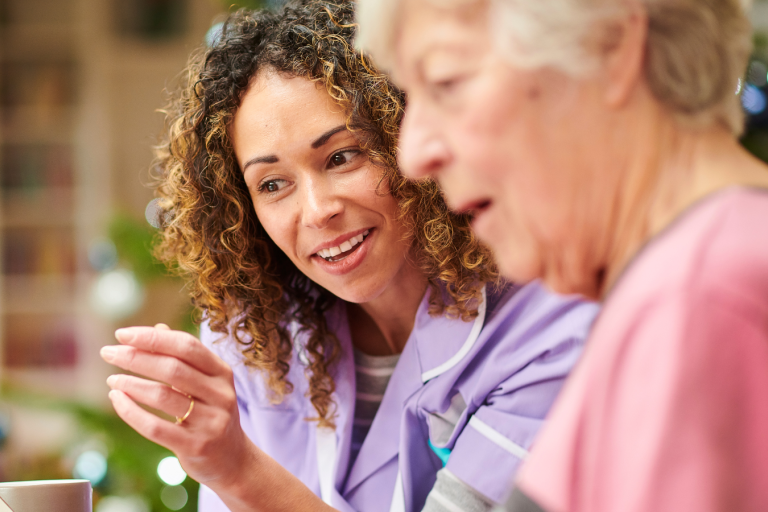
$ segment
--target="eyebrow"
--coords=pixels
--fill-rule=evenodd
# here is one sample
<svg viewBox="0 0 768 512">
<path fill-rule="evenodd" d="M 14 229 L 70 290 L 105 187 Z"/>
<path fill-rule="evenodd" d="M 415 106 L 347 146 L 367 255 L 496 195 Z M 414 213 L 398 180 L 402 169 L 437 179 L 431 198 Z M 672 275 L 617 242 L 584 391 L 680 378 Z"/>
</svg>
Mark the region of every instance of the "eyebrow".
<svg viewBox="0 0 768 512">
<path fill-rule="evenodd" d="M 245 163 L 243 167 L 243 173 L 245 169 L 251 165 L 261 163 L 277 163 L 279 160 L 277 156 L 273 155 L 268 155 L 270 156 L 257 157 L 250 160 Z"/>
<path fill-rule="evenodd" d="M 311 145 L 312 149 L 316 149 L 326 144 L 331 137 L 336 134 L 347 129 L 347 125 L 340 125 L 326 132 L 314 141 Z"/>
<path fill-rule="evenodd" d="M 340 125 L 327 131 L 311 143 L 311 149 L 318 149 L 324 145 L 336 134 L 347 129 L 347 125 Z M 258 157 L 248 160 L 243 166 L 243 172 L 251 165 L 262 163 L 272 164 L 278 162 L 279 158 L 275 155 L 269 155 L 267 156 Z"/>
</svg>

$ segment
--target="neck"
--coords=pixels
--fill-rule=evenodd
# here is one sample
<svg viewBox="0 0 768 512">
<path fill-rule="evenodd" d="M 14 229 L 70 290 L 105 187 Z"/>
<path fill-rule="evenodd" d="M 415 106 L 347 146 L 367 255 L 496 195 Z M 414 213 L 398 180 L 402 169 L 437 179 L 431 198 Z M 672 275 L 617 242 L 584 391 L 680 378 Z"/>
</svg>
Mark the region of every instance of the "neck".
<svg viewBox="0 0 768 512">
<path fill-rule="evenodd" d="M 414 325 L 416 313 L 427 288 L 427 280 L 417 268 L 407 262 L 386 290 L 373 300 L 359 304 L 348 304 L 348 314 L 353 343 L 362 352 L 372 355 L 389 355 L 401 353 L 409 337 Z"/>
<path fill-rule="evenodd" d="M 697 129 L 682 127 L 678 121 L 661 110 L 655 117 L 637 125 L 639 132 L 632 133 L 632 139 L 644 143 L 623 145 L 635 148 L 628 157 L 618 184 L 614 202 L 607 231 L 609 235 L 605 263 L 600 276 L 602 280 L 596 287 L 598 298 L 603 298 L 616 281 L 633 256 L 650 239 L 666 227 L 694 203 L 719 190 L 736 185 L 768 187 L 768 174 L 764 165 L 747 153 L 729 132 L 721 128 Z"/>
</svg>

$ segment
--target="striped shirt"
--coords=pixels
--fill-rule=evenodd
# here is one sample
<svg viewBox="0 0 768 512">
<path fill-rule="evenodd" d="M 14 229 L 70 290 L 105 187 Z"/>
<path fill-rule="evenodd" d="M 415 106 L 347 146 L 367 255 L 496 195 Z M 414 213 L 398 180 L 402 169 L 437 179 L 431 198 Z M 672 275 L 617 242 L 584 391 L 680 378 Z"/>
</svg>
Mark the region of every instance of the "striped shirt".
<svg viewBox="0 0 768 512">
<path fill-rule="evenodd" d="M 399 355 L 383 356 L 370 356 L 354 348 L 354 354 L 356 381 L 356 401 L 352 437 L 350 469 L 354 463 L 380 405 L 392 374 L 399 359 Z M 474 489 L 460 480 L 445 468 L 437 472 L 437 481 L 428 496 L 423 512 L 488 512 L 493 508 L 494 503 Z"/>
<path fill-rule="evenodd" d="M 387 356 L 375 356 L 367 355 L 355 348 L 354 353 L 356 380 L 356 398 L 354 420 L 352 434 L 351 457 L 349 467 L 353 465 L 381 403 L 385 391 L 395 367 L 399 359 L 399 354 Z"/>
</svg>

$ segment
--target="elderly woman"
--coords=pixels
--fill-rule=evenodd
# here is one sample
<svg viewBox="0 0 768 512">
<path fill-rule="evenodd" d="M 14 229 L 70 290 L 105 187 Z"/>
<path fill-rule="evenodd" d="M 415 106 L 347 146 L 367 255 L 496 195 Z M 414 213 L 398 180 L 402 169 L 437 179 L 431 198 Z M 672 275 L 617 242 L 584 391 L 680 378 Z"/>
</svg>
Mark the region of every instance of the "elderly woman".
<svg viewBox="0 0 768 512">
<path fill-rule="evenodd" d="M 508 509 L 563 512 L 768 511 L 768 193 L 768 169 L 737 144 L 743 122 L 737 93 L 750 49 L 750 29 L 743 2 L 732 0 L 513 0 L 439 2 L 430 0 L 359 0 L 360 43 L 409 95 L 401 137 L 400 169 L 412 177 L 432 176 L 438 179 L 452 208 L 473 215 L 474 230 L 494 249 L 503 273 L 519 282 L 541 277 L 552 290 L 603 300 L 604 308 L 594 327 L 583 358 L 568 381 L 519 476 Z"/>
<path fill-rule="evenodd" d="M 105 360 L 155 381 L 124 375 L 110 377 L 110 397 L 118 414 L 141 434 L 173 450 L 188 473 L 202 484 L 201 511 L 290 511 L 335 509 L 345 511 L 487 510 L 500 501 L 580 350 L 597 306 L 572 297 L 557 297 L 536 283 L 516 287 L 499 281 L 488 251 L 472 234 L 468 216 L 450 213 L 435 183 L 410 183 L 398 173 L 395 160 L 396 138 L 402 114 L 402 95 L 353 48 L 353 3 L 303 2 L 276 13 L 241 11 L 229 20 L 216 44 L 193 60 L 189 81 L 172 108 L 167 143 L 161 150 L 159 192 L 164 210 L 159 255 L 186 273 L 195 303 L 206 313 L 200 339 L 159 326 L 122 329 L 116 334 L 122 345 L 103 348 Z M 137 401 L 176 417 L 176 423 L 151 415 Z"/>
</svg>

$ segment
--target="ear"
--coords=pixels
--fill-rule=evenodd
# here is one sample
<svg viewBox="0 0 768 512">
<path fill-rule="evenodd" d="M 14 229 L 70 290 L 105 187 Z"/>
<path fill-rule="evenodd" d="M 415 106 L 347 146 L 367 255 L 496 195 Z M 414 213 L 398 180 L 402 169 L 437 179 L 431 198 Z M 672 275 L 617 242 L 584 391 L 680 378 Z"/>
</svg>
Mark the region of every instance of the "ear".
<svg viewBox="0 0 768 512">
<path fill-rule="evenodd" d="M 626 16 L 614 21 L 606 30 L 604 42 L 601 46 L 603 75 L 605 87 L 605 94 L 604 98 L 608 107 L 617 108 L 624 106 L 630 99 L 634 90 L 642 80 L 645 59 L 648 30 L 648 18 L 646 10 L 639 2 L 634 1 L 628 3 Z"/>
</svg>

